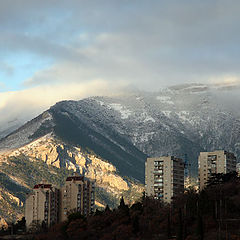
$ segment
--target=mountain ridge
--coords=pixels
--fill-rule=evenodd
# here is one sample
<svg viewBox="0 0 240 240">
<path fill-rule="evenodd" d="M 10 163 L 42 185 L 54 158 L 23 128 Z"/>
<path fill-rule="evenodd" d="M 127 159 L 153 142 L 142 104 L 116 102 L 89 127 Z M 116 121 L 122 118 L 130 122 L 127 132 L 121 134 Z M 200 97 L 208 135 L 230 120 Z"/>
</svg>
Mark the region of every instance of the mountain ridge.
<svg viewBox="0 0 240 240">
<path fill-rule="evenodd" d="M 144 92 L 129 92 L 115 96 L 105 97 L 96 96 L 77 101 L 61 101 L 10 134 L 0 140 L 0 155 L 2 195 L 2 204 L 8 206 L 9 211 L 0 208 L 0 215 L 17 217 L 13 213 L 21 214 L 22 208 L 20 203 L 25 199 L 16 201 L 17 195 L 19 191 L 23 194 L 31 190 L 31 183 L 26 179 L 31 172 L 33 179 L 37 181 L 49 174 L 48 180 L 60 184 L 66 176 L 74 171 L 91 176 L 96 170 L 99 176 L 104 175 L 104 181 L 99 179 L 98 195 L 100 204 L 108 203 L 109 199 L 112 205 L 121 194 L 129 195 L 131 199 L 138 196 L 143 189 L 140 183 L 144 183 L 144 164 L 147 156 L 174 155 L 188 160 L 190 164 L 190 172 L 192 177 L 197 177 L 197 159 L 200 151 L 210 151 L 220 149 L 224 149 L 235 153 L 238 158 L 240 154 L 240 117 L 236 103 L 230 99 L 225 105 L 226 93 L 231 92 L 228 88 L 227 92 L 221 87 L 215 89 L 201 84 L 178 86 L 152 93 Z M 110 171 L 114 172 L 114 179 L 118 179 L 114 188 L 111 184 Z M 106 170 L 98 171 L 106 164 L 110 164 L 112 170 Z M 28 188 L 20 191 L 17 184 Z M 15 168 L 21 171 L 16 172 Z"/>
<path fill-rule="evenodd" d="M 104 149 L 110 153 L 112 148 L 124 152 L 126 148 L 130 156 L 139 156 L 137 161 L 143 165 L 144 159 L 148 156 L 169 155 L 177 155 L 182 158 L 187 154 L 193 166 L 193 173 L 196 172 L 197 164 L 196 162 L 199 151 L 208 151 L 218 149 L 225 149 L 233 152 L 238 156 L 240 152 L 240 142 L 239 138 L 240 120 L 238 112 L 230 110 L 219 101 L 218 94 L 224 92 L 227 85 L 184 84 L 172 87 L 152 93 L 139 91 L 135 92 L 129 92 L 110 97 L 91 97 L 77 101 L 62 101 L 57 103 L 35 119 L 41 127 L 34 126 L 32 132 L 27 137 L 27 141 L 32 140 L 39 136 L 56 130 L 71 141 L 77 138 L 75 130 L 72 131 L 71 137 L 65 134 L 70 130 L 60 131 L 71 123 L 71 129 L 79 129 L 79 135 L 85 135 L 84 141 L 78 138 L 79 143 L 87 145 L 93 143 L 101 147 L 101 140 L 106 142 L 105 147 L 114 144 L 109 149 Z M 16 135 L 10 134 L 0 141 L 0 150 L 3 149 L 4 141 L 12 136 L 16 140 Z M 24 144 L 23 138 L 18 142 Z M 62 121 L 62 126 L 57 122 Z M 9 140 L 5 145 L 9 146 Z M 91 134 L 87 136 L 86 131 Z M 127 148 L 131 145 L 132 149 Z M 144 166 L 142 166 L 142 175 Z M 18 132 L 21 128 L 14 132 Z M 31 121 L 26 124 L 31 124 Z"/>
</svg>

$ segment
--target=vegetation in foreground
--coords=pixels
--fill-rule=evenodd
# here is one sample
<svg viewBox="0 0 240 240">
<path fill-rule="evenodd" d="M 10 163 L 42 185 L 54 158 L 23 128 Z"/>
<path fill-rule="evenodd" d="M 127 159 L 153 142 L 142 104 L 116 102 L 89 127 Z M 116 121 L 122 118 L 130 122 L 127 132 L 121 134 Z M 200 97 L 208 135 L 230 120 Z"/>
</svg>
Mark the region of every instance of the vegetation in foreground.
<svg viewBox="0 0 240 240">
<path fill-rule="evenodd" d="M 199 193 L 192 189 L 187 191 L 176 199 L 174 199 L 171 205 L 164 204 L 160 201 L 145 197 L 130 207 L 124 203 L 122 198 L 118 209 L 110 210 L 107 206 L 104 211 L 98 211 L 92 216 L 85 218 L 77 213 L 70 215 L 67 222 L 60 223 L 54 226 L 44 233 L 39 233 L 34 237 L 39 240 L 52 239 L 66 240 L 69 239 L 107 240 L 146 239 L 157 239 L 198 240 L 227 239 L 236 240 L 240 239 L 240 231 L 239 227 L 240 221 L 240 179 L 235 172 L 230 174 L 217 174 L 213 176 L 204 190 Z"/>
</svg>

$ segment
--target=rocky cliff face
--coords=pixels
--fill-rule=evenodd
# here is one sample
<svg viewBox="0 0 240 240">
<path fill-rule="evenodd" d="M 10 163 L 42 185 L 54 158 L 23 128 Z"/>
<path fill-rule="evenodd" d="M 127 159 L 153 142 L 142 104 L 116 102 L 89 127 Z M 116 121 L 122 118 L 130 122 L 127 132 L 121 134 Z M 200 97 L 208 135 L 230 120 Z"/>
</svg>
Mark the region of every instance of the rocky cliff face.
<svg viewBox="0 0 240 240">
<path fill-rule="evenodd" d="M 0 206 L 0 215 L 7 220 L 13 220 L 22 216 L 23 204 L 25 197 L 25 193 L 29 192 L 34 184 L 42 180 L 45 180 L 58 186 L 62 185 L 66 176 L 73 174 L 73 172 L 78 172 L 96 181 L 97 190 L 96 191 L 96 205 L 103 208 L 108 203 L 111 207 L 116 206 L 121 196 L 125 196 L 126 200 L 130 203 L 140 197 L 143 191 L 143 185 L 123 176 L 120 176 L 115 166 L 90 151 L 89 152 L 78 147 L 66 144 L 52 134 L 48 134 L 28 144 L 15 150 L 5 152 L 0 155 L 0 160 L 1 168 L 0 173 L 4 178 L 1 182 L 4 187 L 1 191 L 0 200 L 5 206 Z"/>
<path fill-rule="evenodd" d="M 34 161 L 35 159 L 40 160 L 49 165 L 56 167 L 60 169 L 62 167 L 84 175 L 89 178 L 95 180 L 98 186 L 105 189 L 118 197 L 120 197 L 123 191 L 128 191 L 132 186 L 137 187 L 137 185 L 132 182 L 124 180 L 123 178 L 118 175 L 116 167 L 93 154 L 92 153 L 88 153 L 80 148 L 81 147 L 76 147 L 65 144 L 55 138 L 52 134 L 49 134 L 43 137 L 42 137 L 37 140 L 7 154 L 8 157 L 17 157 L 21 155 L 24 155 L 30 159 L 30 161 Z M 143 189 L 140 186 L 139 191 Z"/>
</svg>

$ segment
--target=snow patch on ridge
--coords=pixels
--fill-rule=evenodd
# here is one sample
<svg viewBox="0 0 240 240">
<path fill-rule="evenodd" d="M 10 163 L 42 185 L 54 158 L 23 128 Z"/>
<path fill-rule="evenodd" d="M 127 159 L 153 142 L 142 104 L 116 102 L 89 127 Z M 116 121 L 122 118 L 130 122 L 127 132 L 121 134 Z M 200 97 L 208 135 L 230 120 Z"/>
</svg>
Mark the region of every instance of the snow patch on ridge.
<svg viewBox="0 0 240 240">
<path fill-rule="evenodd" d="M 171 113 L 171 111 L 162 111 L 162 112 L 165 116 L 170 117 Z"/>
<path fill-rule="evenodd" d="M 148 113 L 147 112 L 143 112 L 141 115 L 141 121 L 145 122 L 149 122 L 150 121 L 155 123 L 156 122 L 154 118 L 152 116 L 148 115 Z"/>
<path fill-rule="evenodd" d="M 105 105 L 103 101 L 97 100 L 95 100 L 99 105 L 104 106 Z"/>
<path fill-rule="evenodd" d="M 127 119 L 132 113 L 131 111 L 124 106 L 120 105 L 122 104 L 117 103 L 113 103 L 109 105 L 111 106 L 110 107 L 116 111 L 117 111 L 121 114 L 121 118 L 123 119 Z"/>
<path fill-rule="evenodd" d="M 171 97 L 167 96 L 158 96 L 155 98 L 163 103 L 173 105 L 174 103 L 175 102 L 171 101 Z"/>
<path fill-rule="evenodd" d="M 156 122 L 155 119 L 154 120 L 151 116 L 147 116 L 145 120 L 144 121 L 144 122 L 153 121 L 151 122 Z"/>
<path fill-rule="evenodd" d="M 181 112 L 176 112 L 177 115 L 181 120 L 185 121 L 189 121 L 189 117 L 188 119 L 189 115 L 189 112 L 185 111 L 179 111 Z"/>
</svg>

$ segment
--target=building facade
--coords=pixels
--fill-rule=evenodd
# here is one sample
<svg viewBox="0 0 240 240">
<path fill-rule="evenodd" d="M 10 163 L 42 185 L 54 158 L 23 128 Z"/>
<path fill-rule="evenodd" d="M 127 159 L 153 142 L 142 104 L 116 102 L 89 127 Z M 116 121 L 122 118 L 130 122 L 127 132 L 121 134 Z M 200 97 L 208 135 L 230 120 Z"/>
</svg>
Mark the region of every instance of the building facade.
<svg viewBox="0 0 240 240">
<path fill-rule="evenodd" d="M 74 212 L 80 212 L 82 215 L 87 216 L 92 213 L 94 209 L 95 197 L 95 186 L 94 182 L 82 176 L 71 176 L 73 177 L 68 177 L 65 184 L 61 189 L 61 195 L 60 200 L 61 198 L 60 217 L 61 221 L 63 221 L 67 220 L 67 217 L 69 213 Z"/>
<path fill-rule="evenodd" d="M 34 186 L 33 192 L 27 196 L 25 204 L 25 214 L 27 230 L 30 227 L 32 223 L 39 225 L 45 224 L 45 226 L 50 226 L 58 222 L 59 222 L 59 189 L 58 189 L 54 187 L 53 188 L 51 184 L 39 184 Z"/>
<path fill-rule="evenodd" d="M 87 216 L 93 212 L 95 204 L 95 183 L 86 178 L 82 176 L 73 176 L 67 178 L 65 184 L 62 188 L 58 189 L 54 187 L 50 184 L 42 184 L 35 185 L 32 193 L 27 196 L 25 204 L 25 214 L 27 230 L 35 228 L 38 226 L 43 226 L 43 224 L 47 227 L 59 222 L 67 220 L 68 214 L 75 212 L 80 212 L 82 215 Z"/>
<path fill-rule="evenodd" d="M 166 202 L 170 203 L 173 198 L 179 194 L 184 192 L 184 164 L 182 159 L 171 156 L 162 156 L 164 157 L 147 158 L 145 165 L 145 190 L 147 196 L 152 196 L 156 199 L 160 199 Z"/>
<path fill-rule="evenodd" d="M 240 163 L 237 163 L 236 166 L 236 171 L 238 174 L 239 177 L 240 175 Z"/>
<path fill-rule="evenodd" d="M 224 174 L 236 171 L 236 158 L 233 153 L 228 152 L 223 150 L 217 150 L 219 151 L 209 152 L 200 152 L 200 154 L 198 160 L 198 166 L 199 182 L 200 190 L 201 190 L 205 187 L 207 182 L 212 175 L 213 174 L 224 173 Z"/>
</svg>

